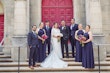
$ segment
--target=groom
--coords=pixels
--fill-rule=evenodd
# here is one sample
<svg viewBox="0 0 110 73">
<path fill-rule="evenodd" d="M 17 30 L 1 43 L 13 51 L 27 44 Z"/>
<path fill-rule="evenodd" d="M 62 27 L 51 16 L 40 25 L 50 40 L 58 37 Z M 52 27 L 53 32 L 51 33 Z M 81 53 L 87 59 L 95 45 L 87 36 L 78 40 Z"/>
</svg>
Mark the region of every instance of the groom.
<svg viewBox="0 0 110 73">
<path fill-rule="evenodd" d="M 29 59 L 29 68 L 34 69 L 34 67 L 36 67 L 35 63 L 37 56 L 38 42 L 38 35 L 36 33 L 36 29 L 37 29 L 36 25 L 34 25 L 32 26 L 32 30 L 28 35 L 28 45 L 30 50 Z"/>
<path fill-rule="evenodd" d="M 66 25 L 64 20 L 62 20 L 61 23 L 62 26 L 60 27 L 60 31 L 63 35 L 62 39 L 61 37 L 61 43 L 62 53 L 63 59 L 64 57 L 64 48 L 65 46 L 66 54 L 66 58 L 69 58 L 68 49 L 68 45 L 69 33 L 69 29 Z"/>
</svg>

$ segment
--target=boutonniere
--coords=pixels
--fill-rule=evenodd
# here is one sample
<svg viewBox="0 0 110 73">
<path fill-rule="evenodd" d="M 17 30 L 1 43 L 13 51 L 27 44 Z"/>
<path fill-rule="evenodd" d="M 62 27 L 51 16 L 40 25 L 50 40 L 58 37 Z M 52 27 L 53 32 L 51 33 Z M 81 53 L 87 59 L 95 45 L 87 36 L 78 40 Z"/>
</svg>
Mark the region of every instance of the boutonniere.
<svg viewBox="0 0 110 73">
<path fill-rule="evenodd" d="M 66 29 L 66 27 L 63 28 Z"/>
</svg>

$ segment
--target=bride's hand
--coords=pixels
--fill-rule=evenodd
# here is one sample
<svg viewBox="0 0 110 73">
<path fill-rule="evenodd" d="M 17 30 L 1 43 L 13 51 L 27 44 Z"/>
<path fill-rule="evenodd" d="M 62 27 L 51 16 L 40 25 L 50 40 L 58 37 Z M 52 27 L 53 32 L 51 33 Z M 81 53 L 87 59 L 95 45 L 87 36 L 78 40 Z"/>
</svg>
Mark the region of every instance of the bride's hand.
<svg viewBox="0 0 110 73">
<path fill-rule="evenodd" d="M 57 36 L 57 38 L 61 38 L 61 36 Z"/>
<path fill-rule="evenodd" d="M 56 38 L 58 37 L 53 35 L 54 38 Z"/>
</svg>

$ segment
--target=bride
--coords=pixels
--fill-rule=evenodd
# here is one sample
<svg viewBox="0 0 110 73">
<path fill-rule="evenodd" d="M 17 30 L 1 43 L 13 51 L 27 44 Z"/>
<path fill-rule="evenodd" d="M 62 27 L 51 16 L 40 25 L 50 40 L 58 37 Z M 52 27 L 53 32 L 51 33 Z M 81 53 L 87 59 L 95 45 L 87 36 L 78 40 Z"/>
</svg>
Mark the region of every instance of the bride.
<svg viewBox="0 0 110 73">
<path fill-rule="evenodd" d="M 56 23 L 55 22 L 51 32 L 51 38 L 52 50 L 48 57 L 41 63 L 41 67 L 48 68 L 63 68 L 68 66 L 68 64 L 60 59 L 62 58 L 61 49 L 60 38 L 63 36 L 60 32 L 59 28 L 58 30 L 58 24 Z"/>
</svg>

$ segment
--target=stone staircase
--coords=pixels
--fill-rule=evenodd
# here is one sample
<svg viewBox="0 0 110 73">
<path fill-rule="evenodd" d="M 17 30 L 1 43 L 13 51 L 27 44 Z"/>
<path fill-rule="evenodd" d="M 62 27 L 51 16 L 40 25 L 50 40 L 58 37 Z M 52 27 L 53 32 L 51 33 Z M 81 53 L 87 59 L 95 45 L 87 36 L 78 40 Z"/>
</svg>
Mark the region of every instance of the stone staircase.
<svg viewBox="0 0 110 73">
<path fill-rule="evenodd" d="M 7 62 L 13 62 L 10 55 L 4 55 L 4 53 L 2 52 L 0 52 L 0 63 Z"/>
<path fill-rule="evenodd" d="M 40 63 L 35 63 L 39 66 L 37 67 L 33 70 L 29 69 L 28 66 L 28 62 L 27 61 L 25 62 L 20 62 L 20 73 L 34 73 L 38 72 L 41 73 L 39 72 L 45 73 L 49 73 L 47 72 L 51 73 L 55 72 L 56 73 L 60 73 L 58 72 L 63 73 L 99 73 L 98 70 L 99 70 L 98 67 L 98 62 L 95 62 L 95 68 L 91 70 L 88 70 L 82 67 L 81 64 L 82 63 L 76 62 L 75 63 L 74 58 L 62 58 L 64 59 L 61 59 L 65 61 L 69 64 L 67 68 L 62 68 L 56 69 L 58 68 L 53 69 L 49 68 L 42 68 L 40 67 Z M 2 52 L 0 52 L 0 73 L 18 73 L 18 63 L 17 62 L 13 62 L 13 59 L 12 61 L 11 56 L 7 55 L 3 55 L 5 54 Z M 106 60 L 102 62 L 101 63 L 101 68 L 100 66 L 101 70 L 101 73 L 110 73 L 110 54 L 107 54 Z"/>
<path fill-rule="evenodd" d="M 110 54 L 107 54 L 107 56 L 106 61 L 110 61 Z"/>
</svg>

